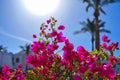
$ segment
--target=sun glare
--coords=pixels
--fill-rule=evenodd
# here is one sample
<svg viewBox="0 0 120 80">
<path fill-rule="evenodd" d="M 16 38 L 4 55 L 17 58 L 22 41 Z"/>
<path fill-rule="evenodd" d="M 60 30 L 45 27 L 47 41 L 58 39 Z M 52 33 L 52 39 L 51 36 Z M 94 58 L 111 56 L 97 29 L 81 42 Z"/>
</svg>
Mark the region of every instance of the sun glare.
<svg viewBox="0 0 120 80">
<path fill-rule="evenodd" d="M 25 6 L 32 14 L 37 15 L 47 15 L 55 11 L 57 8 L 59 4 L 60 0 L 23 0 Z"/>
</svg>

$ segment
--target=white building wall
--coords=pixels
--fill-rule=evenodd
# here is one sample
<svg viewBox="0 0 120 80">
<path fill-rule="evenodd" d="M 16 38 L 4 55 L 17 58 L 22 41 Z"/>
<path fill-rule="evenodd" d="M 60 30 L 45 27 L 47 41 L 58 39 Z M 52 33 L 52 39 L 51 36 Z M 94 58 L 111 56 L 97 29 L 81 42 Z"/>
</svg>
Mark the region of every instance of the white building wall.
<svg viewBox="0 0 120 80">
<path fill-rule="evenodd" d="M 14 68 L 18 68 L 16 67 L 20 64 L 22 64 L 24 72 L 25 70 L 25 65 L 26 67 L 25 60 L 25 55 L 24 51 L 20 51 L 20 52 L 14 55 Z"/>
<path fill-rule="evenodd" d="M 27 70 L 26 69 L 26 54 L 25 51 L 21 51 L 15 54 L 10 53 L 0 52 L 0 67 L 4 67 L 2 66 L 7 65 L 12 69 L 16 69 L 19 64 L 22 64 L 23 68 L 23 71 Z M 32 55 L 34 53 L 31 52 L 28 54 Z M 30 68 L 31 68 L 31 67 L 29 64 L 27 67 Z"/>
<path fill-rule="evenodd" d="M 13 60 L 12 62 L 13 55 L 14 54 L 10 53 L 1 52 L 0 55 L 0 66 L 3 67 L 5 65 L 10 66 L 8 67 L 13 68 Z"/>
<path fill-rule="evenodd" d="M 26 71 L 26 55 L 25 51 L 21 51 L 17 53 L 14 55 L 14 69 L 17 68 L 18 65 L 21 64 L 22 64 L 23 68 L 23 71 Z M 30 64 L 29 66 L 28 64 L 28 68 L 31 68 Z M 30 52 L 29 54 L 31 55 L 33 53 Z M 19 61 L 16 60 L 19 59 Z"/>
</svg>

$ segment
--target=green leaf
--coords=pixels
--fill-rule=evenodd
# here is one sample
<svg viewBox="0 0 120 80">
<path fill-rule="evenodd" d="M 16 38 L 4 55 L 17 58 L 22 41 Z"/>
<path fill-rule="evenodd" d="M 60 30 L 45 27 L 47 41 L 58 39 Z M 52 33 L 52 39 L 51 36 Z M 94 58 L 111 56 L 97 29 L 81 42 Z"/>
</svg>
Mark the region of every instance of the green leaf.
<svg viewBox="0 0 120 80">
<path fill-rule="evenodd" d="M 88 69 L 84 74 L 85 77 L 89 75 L 90 73 L 90 71 Z"/>
</svg>

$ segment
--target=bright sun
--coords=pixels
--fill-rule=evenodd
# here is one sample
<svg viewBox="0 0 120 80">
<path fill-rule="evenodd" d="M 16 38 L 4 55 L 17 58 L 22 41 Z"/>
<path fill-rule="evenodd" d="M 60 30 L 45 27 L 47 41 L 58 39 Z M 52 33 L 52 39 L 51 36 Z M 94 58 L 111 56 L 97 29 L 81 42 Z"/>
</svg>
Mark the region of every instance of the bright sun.
<svg viewBox="0 0 120 80">
<path fill-rule="evenodd" d="M 56 10 L 59 4 L 59 1 L 61 0 L 23 0 L 25 6 L 32 14 L 39 15 L 47 15 L 51 13 Z"/>
</svg>

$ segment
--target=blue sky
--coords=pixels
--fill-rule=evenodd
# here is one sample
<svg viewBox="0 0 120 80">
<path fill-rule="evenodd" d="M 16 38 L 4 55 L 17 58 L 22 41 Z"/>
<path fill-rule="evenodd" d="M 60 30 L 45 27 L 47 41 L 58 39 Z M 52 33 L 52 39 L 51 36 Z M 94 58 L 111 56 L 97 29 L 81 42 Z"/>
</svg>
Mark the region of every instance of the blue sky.
<svg viewBox="0 0 120 80">
<path fill-rule="evenodd" d="M 84 4 L 83 5 L 82 0 L 60 0 L 60 3 L 58 9 L 52 13 L 48 15 L 44 16 L 37 16 L 30 13 L 25 7 L 22 2 L 22 0 L 0 0 L 0 44 L 3 45 L 9 48 L 7 48 L 9 52 L 13 52 L 16 53 L 20 51 L 19 45 L 24 45 L 33 41 L 32 34 L 38 34 L 39 32 L 39 27 L 41 23 L 46 21 L 46 20 L 52 16 L 54 16 L 58 21 L 57 25 L 59 25 L 61 24 L 66 26 L 66 28 L 64 32 L 64 35 L 75 45 L 75 49 L 78 45 L 83 45 L 89 52 L 91 49 L 90 34 L 88 33 L 85 34 L 85 33 L 77 35 L 73 35 L 73 32 L 77 30 L 81 29 L 82 25 L 79 24 L 80 21 L 85 21 L 88 17 L 92 19 L 93 17 L 93 11 L 94 10 L 90 9 L 88 14 L 85 10 L 86 4 Z M 100 18 L 106 22 L 105 28 L 110 30 L 113 33 L 111 34 L 105 34 L 109 36 L 112 41 L 116 41 L 120 42 L 120 2 L 117 2 L 103 7 L 104 10 L 106 11 L 107 15 L 105 15 L 101 14 Z M 114 54 L 117 56 L 120 55 L 120 51 L 118 51 Z M 101 35 L 103 35 L 102 33 Z"/>
</svg>

